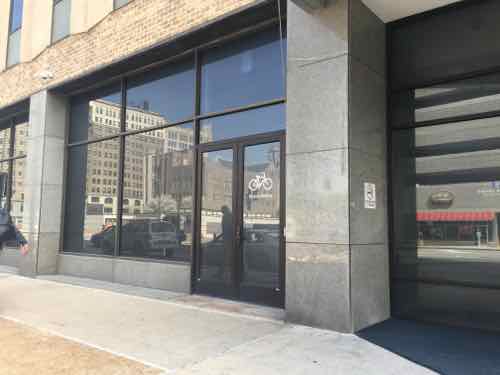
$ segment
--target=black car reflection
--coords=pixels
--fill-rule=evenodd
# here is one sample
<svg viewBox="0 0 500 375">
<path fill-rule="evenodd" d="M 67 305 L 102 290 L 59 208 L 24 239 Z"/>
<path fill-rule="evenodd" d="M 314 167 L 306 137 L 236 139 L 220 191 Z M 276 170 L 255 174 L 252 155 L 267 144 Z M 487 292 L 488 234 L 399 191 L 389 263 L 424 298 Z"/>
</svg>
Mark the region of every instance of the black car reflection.
<svg viewBox="0 0 500 375">
<path fill-rule="evenodd" d="M 262 230 L 246 230 L 243 235 L 241 245 L 242 249 L 243 263 L 245 270 L 250 270 L 264 272 L 275 272 L 279 267 L 279 255 L 280 243 L 279 232 Z M 203 244 L 202 249 L 203 264 L 206 266 L 219 267 L 225 264 L 225 246 L 223 238 L 220 236 Z"/>
</svg>

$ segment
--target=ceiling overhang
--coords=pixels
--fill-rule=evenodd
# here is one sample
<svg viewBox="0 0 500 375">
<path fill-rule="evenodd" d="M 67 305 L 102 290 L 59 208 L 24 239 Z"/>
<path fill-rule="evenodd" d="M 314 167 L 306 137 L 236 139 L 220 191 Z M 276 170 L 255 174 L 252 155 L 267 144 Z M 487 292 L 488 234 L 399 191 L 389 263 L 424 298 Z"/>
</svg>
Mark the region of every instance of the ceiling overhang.
<svg viewBox="0 0 500 375">
<path fill-rule="evenodd" d="M 389 22 L 427 11 L 438 8 L 461 1 L 462 0 L 362 0 L 377 16 L 385 22 Z"/>
<path fill-rule="evenodd" d="M 326 0 L 291 0 L 294 2 L 298 5 L 312 10 L 320 8 L 326 5 Z"/>
</svg>

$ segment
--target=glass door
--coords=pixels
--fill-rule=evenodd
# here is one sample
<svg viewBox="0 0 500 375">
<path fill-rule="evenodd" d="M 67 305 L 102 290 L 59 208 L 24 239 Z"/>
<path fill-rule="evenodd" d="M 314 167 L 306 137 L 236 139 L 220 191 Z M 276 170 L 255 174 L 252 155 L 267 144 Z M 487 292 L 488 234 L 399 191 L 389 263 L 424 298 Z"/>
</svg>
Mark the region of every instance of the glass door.
<svg viewBox="0 0 500 375">
<path fill-rule="evenodd" d="M 198 274 L 196 287 L 198 292 L 228 297 L 237 297 L 235 282 L 236 261 L 235 242 L 235 218 L 234 185 L 235 155 L 234 148 L 228 149 L 200 152 L 199 157 L 200 169 L 199 179 L 200 185 L 199 194 L 198 231 Z"/>
<path fill-rule="evenodd" d="M 195 271 L 194 290 L 199 293 L 254 302 L 267 305 L 282 306 L 284 302 L 283 293 L 284 274 L 283 207 L 282 203 L 284 186 L 282 182 L 283 170 L 283 149 L 281 136 L 268 138 L 247 139 L 218 146 L 203 146 L 198 153 L 198 178 L 197 235 L 195 257 Z"/>
<path fill-rule="evenodd" d="M 282 238 L 281 206 L 281 143 L 277 141 L 272 143 L 243 146 L 242 151 L 242 179 L 243 179 L 241 200 L 242 206 L 241 212 L 242 232 L 240 243 L 241 259 L 240 294 L 242 299 L 273 305 L 280 301 L 281 294 Z"/>
</svg>

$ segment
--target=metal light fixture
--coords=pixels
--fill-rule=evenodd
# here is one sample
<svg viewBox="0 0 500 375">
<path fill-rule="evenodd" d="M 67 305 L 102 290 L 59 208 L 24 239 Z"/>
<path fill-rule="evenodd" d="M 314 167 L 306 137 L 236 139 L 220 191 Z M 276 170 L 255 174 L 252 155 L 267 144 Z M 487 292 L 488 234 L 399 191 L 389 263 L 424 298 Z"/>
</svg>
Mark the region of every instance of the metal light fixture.
<svg viewBox="0 0 500 375">
<path fill-rule="evenodd" d="M 46 69 L 40 71 L 37 73 L 36 73 L 35 77 L 40 79 L 43 81 L 45 81 L 53 79 L 53 74 L 50 70 Z"/>
</svg>

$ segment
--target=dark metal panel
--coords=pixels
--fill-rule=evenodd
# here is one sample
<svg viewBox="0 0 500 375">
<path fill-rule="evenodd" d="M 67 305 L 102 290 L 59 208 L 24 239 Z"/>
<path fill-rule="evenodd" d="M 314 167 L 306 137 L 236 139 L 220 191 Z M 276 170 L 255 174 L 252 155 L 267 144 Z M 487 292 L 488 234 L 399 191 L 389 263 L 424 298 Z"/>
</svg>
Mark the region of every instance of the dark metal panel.
<svg viewBox="0 0 500 375">
<path fill-rule="evenodd" d="M 199 237 L 197 229 L 201 219 L 198 217 L 199 203 L 198 196 L 202 190 L 200 190 L 199 181 L 201 181 L 201 176 L 199 164 L 199 153 L 196 148 L 199 143 L 200 125 L 200 121 L 197 117 L 201 111 L 201 61 L 199 52 L 196 48 L 194 61 L 195 67 L 195 100 L 194 109 L 195 119 L 193 128 L 194 136 L 193 159 L 193 178 L 192 183 L 193 187 L 192 204 L 192 216 L 191 231 L 193 240 L 191 246 L 191 282 L 190 291 L 194 294 L 197 279 L 200 273 L 197 267 L 200 264 L 197 251 L 199 244 Z"/>
<path fill-rule="evenodd" d="M 390 24 L 392 49 L 390 58 L 391 62 L 392 90 L 418 87 L 445 79 L 449 79 L 477 72 L 494 69 L 500 66 L 500 48 L 498 44 L 498 37 L 500 33 L 500 3 L 495 0 L 478 0 L 462 2 L 443 8 L 438 11 L 430 12 Z"/>
<path fill-rule="evenodd" d="M 125 140 L 124 136 L 120 136 L 119 143 L 118 177 L 117 192 L 117 211 L 115 235 L 115 242 L 114 255 L 119 257 L 121 248 L 121 237 L 123 208 L 124 188 L 125 158 Z M 121 86 L 121 104 L 120 129 L 122 133 L 125 131 L 126 125 L 126 114 L 127 92 L 127 84 L 126 79 L 122 79 Z"/>
</svg>

